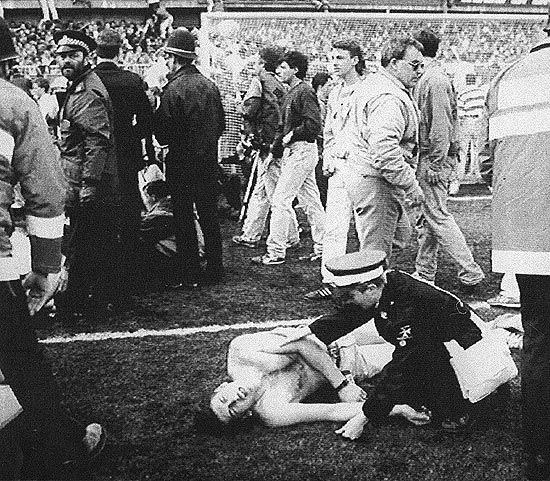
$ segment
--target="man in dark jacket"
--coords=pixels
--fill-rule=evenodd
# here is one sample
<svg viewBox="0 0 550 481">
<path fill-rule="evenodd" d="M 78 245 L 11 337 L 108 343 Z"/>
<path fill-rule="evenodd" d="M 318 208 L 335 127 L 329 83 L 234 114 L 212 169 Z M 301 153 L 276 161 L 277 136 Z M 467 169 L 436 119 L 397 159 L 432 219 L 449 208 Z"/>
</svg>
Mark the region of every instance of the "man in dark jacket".
<svg viewBox="0 0 550 481">
<path fill-rule="evenodd" d="M 155 115 L 155 135 L 158 141 L 169 146 L 169 152 L 166 158 L 166 174 L 168 186 L 172 195 L 177 249 L 180 265 L 180 287 L 195 288 L 199 282 L 210 283 L 220 282 L 224 275 L 220 229 L 216 211 L 217 192 L 218 140 L 225 127 L 225 119 L 220 93 L 216 85 L 200 73 L 193 63 L 196 57 L 195 48 L 196 41 L 192 34 L 183 27 L 172 32 L 165 48 L 169 58 L 172 74 L 162 93 L 160 105 Z M 206 270 L 201 274 L 197 234 L 194 223 L 194 206 L 196 206 L 205 244 Z"/>
<path fill-rule="evenodd" d="M 96 46 L 96 42 L 81 31 L 59 31 L 53 36 L 58 45 L 57 53 L 62 59 L 61 72 L 69 81 L 66 98 L 60 113 L 60 145 L 62 164 L 69 183 L 66 211 L 70 221 L 70 226 L 66 241 L 65 253 L 67 258 L 65 265 L 69 272 L 69 279 L 65 299 L 61 306 L 66 309 L 67 314 L 85 313 L 91 316 L 104 317 L 116 302 L 117 291 L 114 280 L 117 237 L 116 207 L 119 203 L 118 192 L 118 180 L 114 139 L 112 105 L 107 91 L 100 79 L 92 70 L 88 59 L 91 52 Z"/>
<path fill-rule="evenodd" d="M 313 243 L 313 251 L 309 259 L 314 260 L 321 257 L 325 218 L 315 177 L 315 167 L 318 161 L 317 138 L 321 132 L 321 114 L 317 98 L 311 86 L 304 81 L 308 67 L 308 57 L 297 51 L 286 52 L 276 71 L 280 80 L 289 86 L 282 108 L 282 117 L 279 131 L 272 150 L 275 158 L 282 157 L 281 171 L 272 200 L 272 214 L 270 222 L 270 232 L 267 242 L 267 254 L 253 258 L 252 262 L 263 265 L 278 265 L 285 262 L 289 227 L 294 218 L 292 203 L 296 196 L 305 209 L 310 224 Z"/>
<path fill-rule="evenodd" d="M 148 163 L 156 161 L 152 138 L 152 110 L 146 94 L 146 86 L 139 75 L 119 67 L 117 63 L 122 41 L 120 34 L 111 29 L 104 29 L 99 36 L 97 50 L 98 62 L 94 71 L 98 75 L 108 91 L 113 106 L 114 116 L 114 134 L 121 201 L 120 224 L 121 257 L 120 261 L 121 277 L 120 287 L 126 291 L 131 292 L 131 287 L 135 282 L 135 272 L 140 260 L 139 249 L 139 238 L 142 203 L 138 185 L 138 172 Z M 147 162 L 143 158 L 142 139 L 145 140 Z"/>
<path fill-rule="evenodd" d="M 381 372 L 375 390 L 363 406 L 363 412 L 351 420 L 337 432 L 346 438 L 355 439 L 361 435 L 365 424 L 370 420 L 378 422 L 389 415 L 395 405 L 406 404 L 419 411 L 414 424 L 425 424 L 436 419 L 445 430 L 456 431 L 467 427 L 470 416 L 470 402 L 464 400 L 456 375 L 449 361 L 450 356 L 443 342 L 455 340 L 465 349 L 481 339 L 481 331 L 472 319 L 470 309 L 454 295 L 400 271 L 392 270 L 385 272 L 385 255 L 383 251 L 360 251 L 335 258 L 327 262 L 327 268 L 335 276 L 334 296 L 339 308 L 335 314 L 324 316 L 304 328 L 304 335 L 310 332 L 327 345 L 373 318 L 379 334 L 396 347 L 392 359 Z M 432 412 L 433 416 L 420 416 L 423 410 Z"/>
</svg>

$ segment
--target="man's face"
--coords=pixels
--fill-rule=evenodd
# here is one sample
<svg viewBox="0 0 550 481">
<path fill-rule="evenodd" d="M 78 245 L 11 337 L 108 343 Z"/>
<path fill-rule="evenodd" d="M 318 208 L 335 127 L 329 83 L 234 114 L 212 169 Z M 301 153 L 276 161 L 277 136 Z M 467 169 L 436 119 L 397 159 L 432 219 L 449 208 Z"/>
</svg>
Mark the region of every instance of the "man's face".
<svg viewBox="0 0 550 481">
<path fill-rule="evenodd" d="M 242 418 L 251 414 L 251 410 L 256 402 L 256 391 L 254 387 L 245 383 L 233 381 L 234 382 L 224 383 L 217 387 L 210 403 L 210 407 L 221 422 L 228 423 L 232 420 Z"/>
<path fill-rule="evenodd" d="M 406 88 L 413 88 L 421 77 L 424 71 L 424 59 L 422 54 L 419 50 L 412 46 L 408 46 L 406 50 L 403 59 L 392 59 L 390 63 L 390 72 L 403 83 Z"/>
<path fill-rule="evenodd" d="M 383 290 L 383 286 L 378 287 L 374 284 L 369 284 L 365 285 L 333 286 L 333 298 L 335 303 L 340 307 L 348 305 L 355 305 L 367 309 L 374 307 L 379 301 Z"/>
<path fill-rule="evenodd" d="M 344 49 L 334 48 L 332 51 L 332 64 L 334 75 L 340 78 L 344 78 L 351 72 L 355 70 L 355 66 L 359 59 L 355 56 L 351 57 L 349 51 Z"/>
<path fill-rule="evenodd" d="M 280 80 L 284 83 L 290 84 L 298 69 L 289 67 L 287 62 L 283 61 L 276 69 L 276 73 Z"/>
<path fill-rule="evenodd" d="M 169 53 L 166 59 L 166 65 L 168 68 L 170 73 L 174 73 L 178 70 L 178 65 L 175 59 L 175 56 Z"/>
<path fill-rule="evenodd" d="M 255 74 L 258 75 L 264 70 L 264 62 L 259 55 L 257 55 L 254 61 L 253 68 Z"/>
<path fill-rule="evenodd" d="M 71 81 L 79 77 L 80 74 L 84 71 L 85 65 L 85 56 L 83 52 L 78 50 L 74 50 L 72 51 L 59 53 L 59 57 L 61 58 L 60 66 L 62 74 L 65 77 L 70 81 Z"/>
</svg>

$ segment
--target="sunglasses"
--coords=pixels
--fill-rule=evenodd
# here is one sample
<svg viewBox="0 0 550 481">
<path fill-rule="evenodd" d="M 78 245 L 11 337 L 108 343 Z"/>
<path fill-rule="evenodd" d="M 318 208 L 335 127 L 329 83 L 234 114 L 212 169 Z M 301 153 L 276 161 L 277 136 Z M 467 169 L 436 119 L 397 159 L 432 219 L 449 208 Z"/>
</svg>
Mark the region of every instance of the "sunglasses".
<svg viewBox="0 0 550 481">
<path fill-rule="evenodd" d="M 418 71 L 420 69 L 424 69 L 424 63 L 420 61 L 408 61 L 401 59 L 402 60 L 410 65 L 414 72 Z"/>
</svg>

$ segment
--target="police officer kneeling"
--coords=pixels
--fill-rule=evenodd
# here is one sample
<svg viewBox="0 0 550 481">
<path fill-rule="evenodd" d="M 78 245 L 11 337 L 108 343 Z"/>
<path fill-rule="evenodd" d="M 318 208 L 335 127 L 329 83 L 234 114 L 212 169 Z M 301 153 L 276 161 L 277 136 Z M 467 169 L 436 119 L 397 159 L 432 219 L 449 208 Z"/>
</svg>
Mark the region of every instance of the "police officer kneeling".
<svg viewBox="0 0 550 481">
<path fill-rule="evenodd" d="M 361 436 L 365 425 L 369 420 L 377 422 L 391 415 L 395 406 L 406 405 L 414 410 L 407 418 L 416 425 L 438 422 L 444 430 L 452 432 L 465 430 L 472 421 L 472 403 L 465 399 L 454 370 L 450 362 L 450 355 L 444 343 L 454 340 L 465 350 L 482 339 L 482 331 L 472 319 L 470 308 L 454 295 L 400 271 L 394 270 L 385 271 L 386 261 L 384 251 L 360 251 L 335 258 L 327 262 L 327 269 L 335 276 L 334 295 L 338 308 L 334 314 L 324 316 L 310 324 L 305 330 L 304 336 L 311 332 L 327 345 L 373 318 L 380 336 L 395 346 L 392 359 L 381 372 L 376 387 L 364 404 L 362 411 L 336 432 L 346 438 L 355 439 Z"/>
</svg>

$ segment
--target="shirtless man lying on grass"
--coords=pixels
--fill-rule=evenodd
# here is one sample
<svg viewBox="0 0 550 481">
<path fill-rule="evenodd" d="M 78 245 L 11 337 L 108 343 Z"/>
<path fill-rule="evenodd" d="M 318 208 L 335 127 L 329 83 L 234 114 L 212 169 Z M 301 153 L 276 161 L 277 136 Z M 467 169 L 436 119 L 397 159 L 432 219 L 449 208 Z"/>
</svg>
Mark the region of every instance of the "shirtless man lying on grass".
<svg viewBox="0 0 550 481">
<path fill-rule="evenodd" d="M 231 341 L 228 352 L 227 369 L 232 382 L 225 382 L 216 388 L 210 402 L 211 410 L 222 425 L 234 428 L 251 415 L 269 427 L 285 426 L 305 422 L 329 421 L 346 422 L 361 412 L 366 393 L 338 368 L 328 352 L 327 347 L 311 335 L 285 344 L 286 340 L 296 337 L 296 328 L 277 328 L 271 331 L 240 335 Z M 344 341 L 340 353 L 345 353 L 345 362 L 356 378 L 373 377 L 390 359 L 394 347 L 377 339 L 376 343 L 365 346 L 356 346 L 353 341 Z M 338 393 L 340 403 L 301 403 L 304 399 L 326 384 L 330 384 Z M 416 411 L 408 405 L 396 405 L 390 415 L 401 415 L 414 424 L 427 424 L 430 415 Z M 347 368 L 341 363 L 340 368 Z"/>
</svg>

